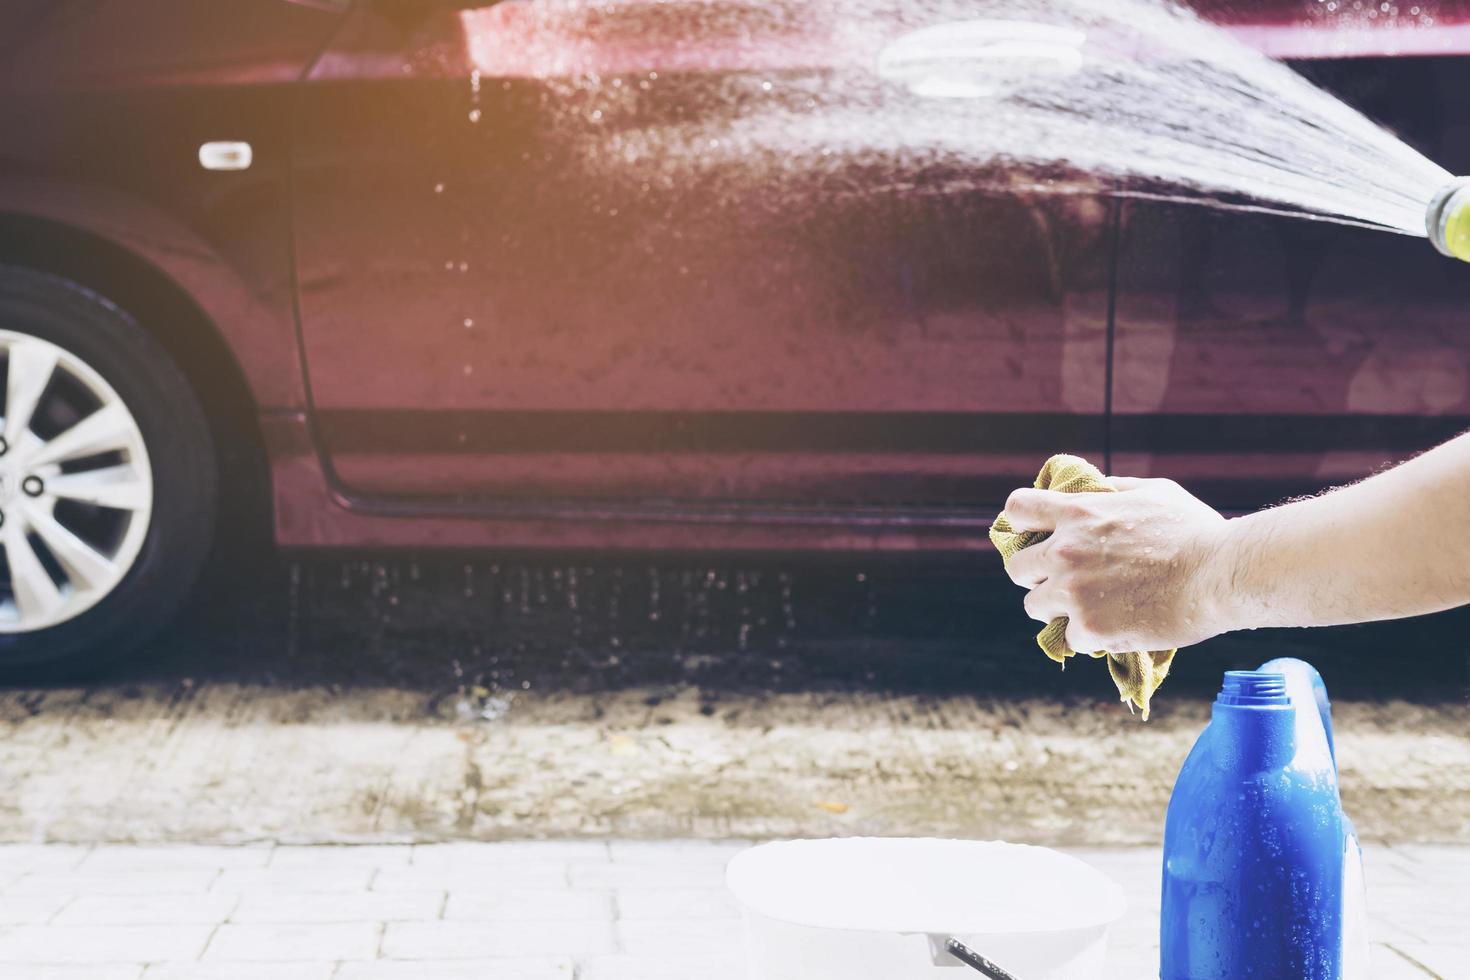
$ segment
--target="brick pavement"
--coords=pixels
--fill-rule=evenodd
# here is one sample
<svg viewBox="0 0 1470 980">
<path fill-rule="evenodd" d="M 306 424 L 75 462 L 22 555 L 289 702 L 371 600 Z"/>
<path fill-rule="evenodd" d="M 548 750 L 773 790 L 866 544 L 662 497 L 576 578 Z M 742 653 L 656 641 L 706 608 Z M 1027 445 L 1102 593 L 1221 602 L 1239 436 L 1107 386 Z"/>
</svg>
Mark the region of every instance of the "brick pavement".
<svg viewBox="0 0 1470 980">
<path fill-rule="evenodd" d="M 745 845 L 737 843 L 615 841 L 346 846 L 342 845 L 144 846 L 0 845 L 0 976 L 8 980 L 579 980 L 722 980 L 742 977 L 739 917 L 722 886 L 723 865 Z M 1382 846 L 1368 850 L 1368 873 L 1376 980 L 1470 979 L 1470 847 Z M 1131 980 L 1156 975 L 1158 854 L 1154 848 L 1072 850 L 1118 880 L 1129 896 L 1130 914 L 1113 930 L 1110 977 Z"/>
</svg>

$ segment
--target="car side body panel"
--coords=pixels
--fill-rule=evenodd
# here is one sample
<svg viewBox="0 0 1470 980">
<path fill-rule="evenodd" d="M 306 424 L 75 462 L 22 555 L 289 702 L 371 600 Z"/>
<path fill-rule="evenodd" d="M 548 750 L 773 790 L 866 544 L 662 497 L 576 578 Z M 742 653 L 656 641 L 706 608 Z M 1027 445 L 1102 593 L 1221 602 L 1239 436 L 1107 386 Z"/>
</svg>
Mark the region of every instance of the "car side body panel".
<svg viewBox="0 0 1470 980">
<path fill-rule="evenodd" d="M 1077 193 L 1067 206 L 1019 195 L 937 195 L 918 205 L 894 186 L 862 211 L 823 201 L 807 216 L 755 197 L 716 208 L 722 243 L 690 250 L 665 234 L 694 218 L 679 182 L 660 184 L 660 159 L 634 152 L 605 185 L 579 183 L 564 169 L 538 188 L 535 152 L 558 151 L 535 111 L 596 109 L 559 79 L 589 64 L 634 84 L 662 67 L 670 92 L 654 113 L 674 114 L 699 85 L 802 76 L 834 57 L 831 39 L 810 32 L 747 44 L 668 45 L 643 32 L 614 32 L 560 47 L 534 32 L 534 1 L 483 7 L 269 0 L 210 5 L 176 0 L 16 0 L 0 10 L 0 214 L 75 230 L 138 256 L 190 297 L 225 338 L 253 392 L 272 464 L 277 538 L 288 546 L 855 549 L 984 548 L 989 511 L 1050 452 L 1063 448 L 1102 457 L 1114 471 L 1177 476 L 1225 507 L 1249 507 L 1354 477 L 1465 426 L 1465 269 L 1444 265 L 1418 240 L 1181 208 L 1127 205 L 1116 214 L 1099 193 Z M 1469 92 L 1458 57 L 1470 53 L 1470 4 L 1451 0 L 1378 17 L 1324 17 L 1320 3 L 1199 1 L 1198 7 L 1249 43 L 1280 57 L 1433 61 Z M 249 171 L 212 174 L 197 164 L 200 143 L 246 139 L 256 154 Z M 1428 148 L 1447 164 L 1470 171 L 1463 127 L 1447 116 Z M 1117 234 L 1114 386 L 1106 390 L 1110 240 Z M 864 192 L 883 175 L 852 171 L 824 189 Z M 1306 271 L 1281 258 L 1299 241 Z M 630 138 L 659 120 L 633 116 Z"/>
<path fill-rule="evenodd" d="M 635 2 L 549 17 L 545 5 L 516 3 L 397 21 L 372 8 L 357 10 L 303 85 L 297 146 L 297 252 L 301 315 L 319 434 L 342 491 L 365 502 L 531 512 L 582 501 L 589 510 L 748 513 L 771 507 L 804 508 L 816 524 L 843 510 L 971 509 L 1024 478 L 1049 446 L 1100 452 L 1105 381 L 1106 207 L 1093 193 L 1029 198 L 890 158 L 859 159 L 839 135 L 807 137 L 792 110 L 843 69 L 811 60 L 832 50 L 801 16 L 766 24 L 769 4 L 727 5 L 732 23 L 755 33 L 694 32 L 699 6 Z M 792 132 L 761 131 L 766 116 L 792 121 Z"/>
</svg>

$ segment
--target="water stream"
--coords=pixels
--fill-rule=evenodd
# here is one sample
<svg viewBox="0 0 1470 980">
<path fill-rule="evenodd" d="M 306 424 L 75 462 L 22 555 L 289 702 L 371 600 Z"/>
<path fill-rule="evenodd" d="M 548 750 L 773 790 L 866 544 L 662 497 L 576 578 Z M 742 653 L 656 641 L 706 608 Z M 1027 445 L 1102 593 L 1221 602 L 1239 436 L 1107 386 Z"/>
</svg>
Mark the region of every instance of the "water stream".
<svg viewBox="0 0 1470 980">
<path fill-rule="evenodd" d="M 718 175 L 732 195 L 759 186 L 770 207 L 787 207 L 771 190 L 787 175 L 829 173 L 823 192 L 861 194 L 882 190 L 939 190 L 935 180 L 1018 189 L 1190 199 L 1221 207 L 1264 208 L 1421 236 L 1428 199 L 1452 176 L 1363 114 L 1174 0 L 540 0 L 516 16 L 532 18 L 538 51 L 521 53 L 527 71 L 548 85 L 548 107 L 576 116 L 585 167 L 614 179 L 631 167 L 665 187 Z M 629 37 L 661 54 L 670 71 L 631 73 L 636 57 L 611 66 L 608 55 Z M 740 69 L 701 89 L 670 76 L 707 64 L 712 49 Z M 1398 29 L 1433 30 L 1432 7 L 1386 5 L 1380 16 Z M 518 52 L 485 49 L 471 50 L 483 67 L 503 74 Z M 487 23 L 470 32 L 482 40 L 501 36 Z M 666 111 L 647 111 L 663 89 Z"/>
<path fill-rule="evenodd" d="M 995 154 L 1023 163 L 1065 162 L 1091 173 L 1119 178 L 1123 192 L 1141 195 L 1191 193 L 1223 204 L 1236 198 L 1421 235 L 1427 201 L 1452 175 L 1355 110 L 1281 63 L 1264 56 L 1182 6 L 1163 0 L 1051 0 L 1033 6 L 997 5 L 996 17 L 941 25 L 907 35 L 888 45 L 880 56 L 879 73 L 930 99 L 968 100 L 997 114 Z"/>
</svg>

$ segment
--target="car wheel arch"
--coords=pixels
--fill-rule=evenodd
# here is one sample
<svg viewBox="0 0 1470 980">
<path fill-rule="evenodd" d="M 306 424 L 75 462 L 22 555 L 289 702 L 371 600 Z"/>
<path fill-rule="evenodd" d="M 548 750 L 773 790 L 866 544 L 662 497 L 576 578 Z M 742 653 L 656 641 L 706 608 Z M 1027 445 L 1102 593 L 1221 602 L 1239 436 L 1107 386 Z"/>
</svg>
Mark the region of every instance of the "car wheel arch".
<svg viewBox="0 0 1470 980">
<path fill-rule="evenodd" d="M 186 290 L 158 266 L 120 244 L 75 226 L 29 215 L 0 211 L 0 264 L 21 267 L 63 278 L 97 294 L 128 314 L 166 349 L 194 390 L 216 442 L 224 507 L 258 516 L 251 524 L 269 526 L 269 464 L 261 428 L 258 404 L 236 356 L 217 325 Z"/>
</svg>

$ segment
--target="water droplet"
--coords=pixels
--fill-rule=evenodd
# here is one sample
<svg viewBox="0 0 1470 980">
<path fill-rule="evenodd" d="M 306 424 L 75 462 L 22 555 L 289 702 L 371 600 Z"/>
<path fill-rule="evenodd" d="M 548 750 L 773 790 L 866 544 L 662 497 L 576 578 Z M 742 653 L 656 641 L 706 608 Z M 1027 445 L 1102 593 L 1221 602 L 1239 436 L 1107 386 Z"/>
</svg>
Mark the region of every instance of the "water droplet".
<svg viewBox="0 0 1470 980">
<path fill-rule="evenodd" d="M 469 121 L 473 124 L 477 124 L 481 118 L 481 109 L 476 108 L 469 111 L 468 116 Z"/>
</svg>

